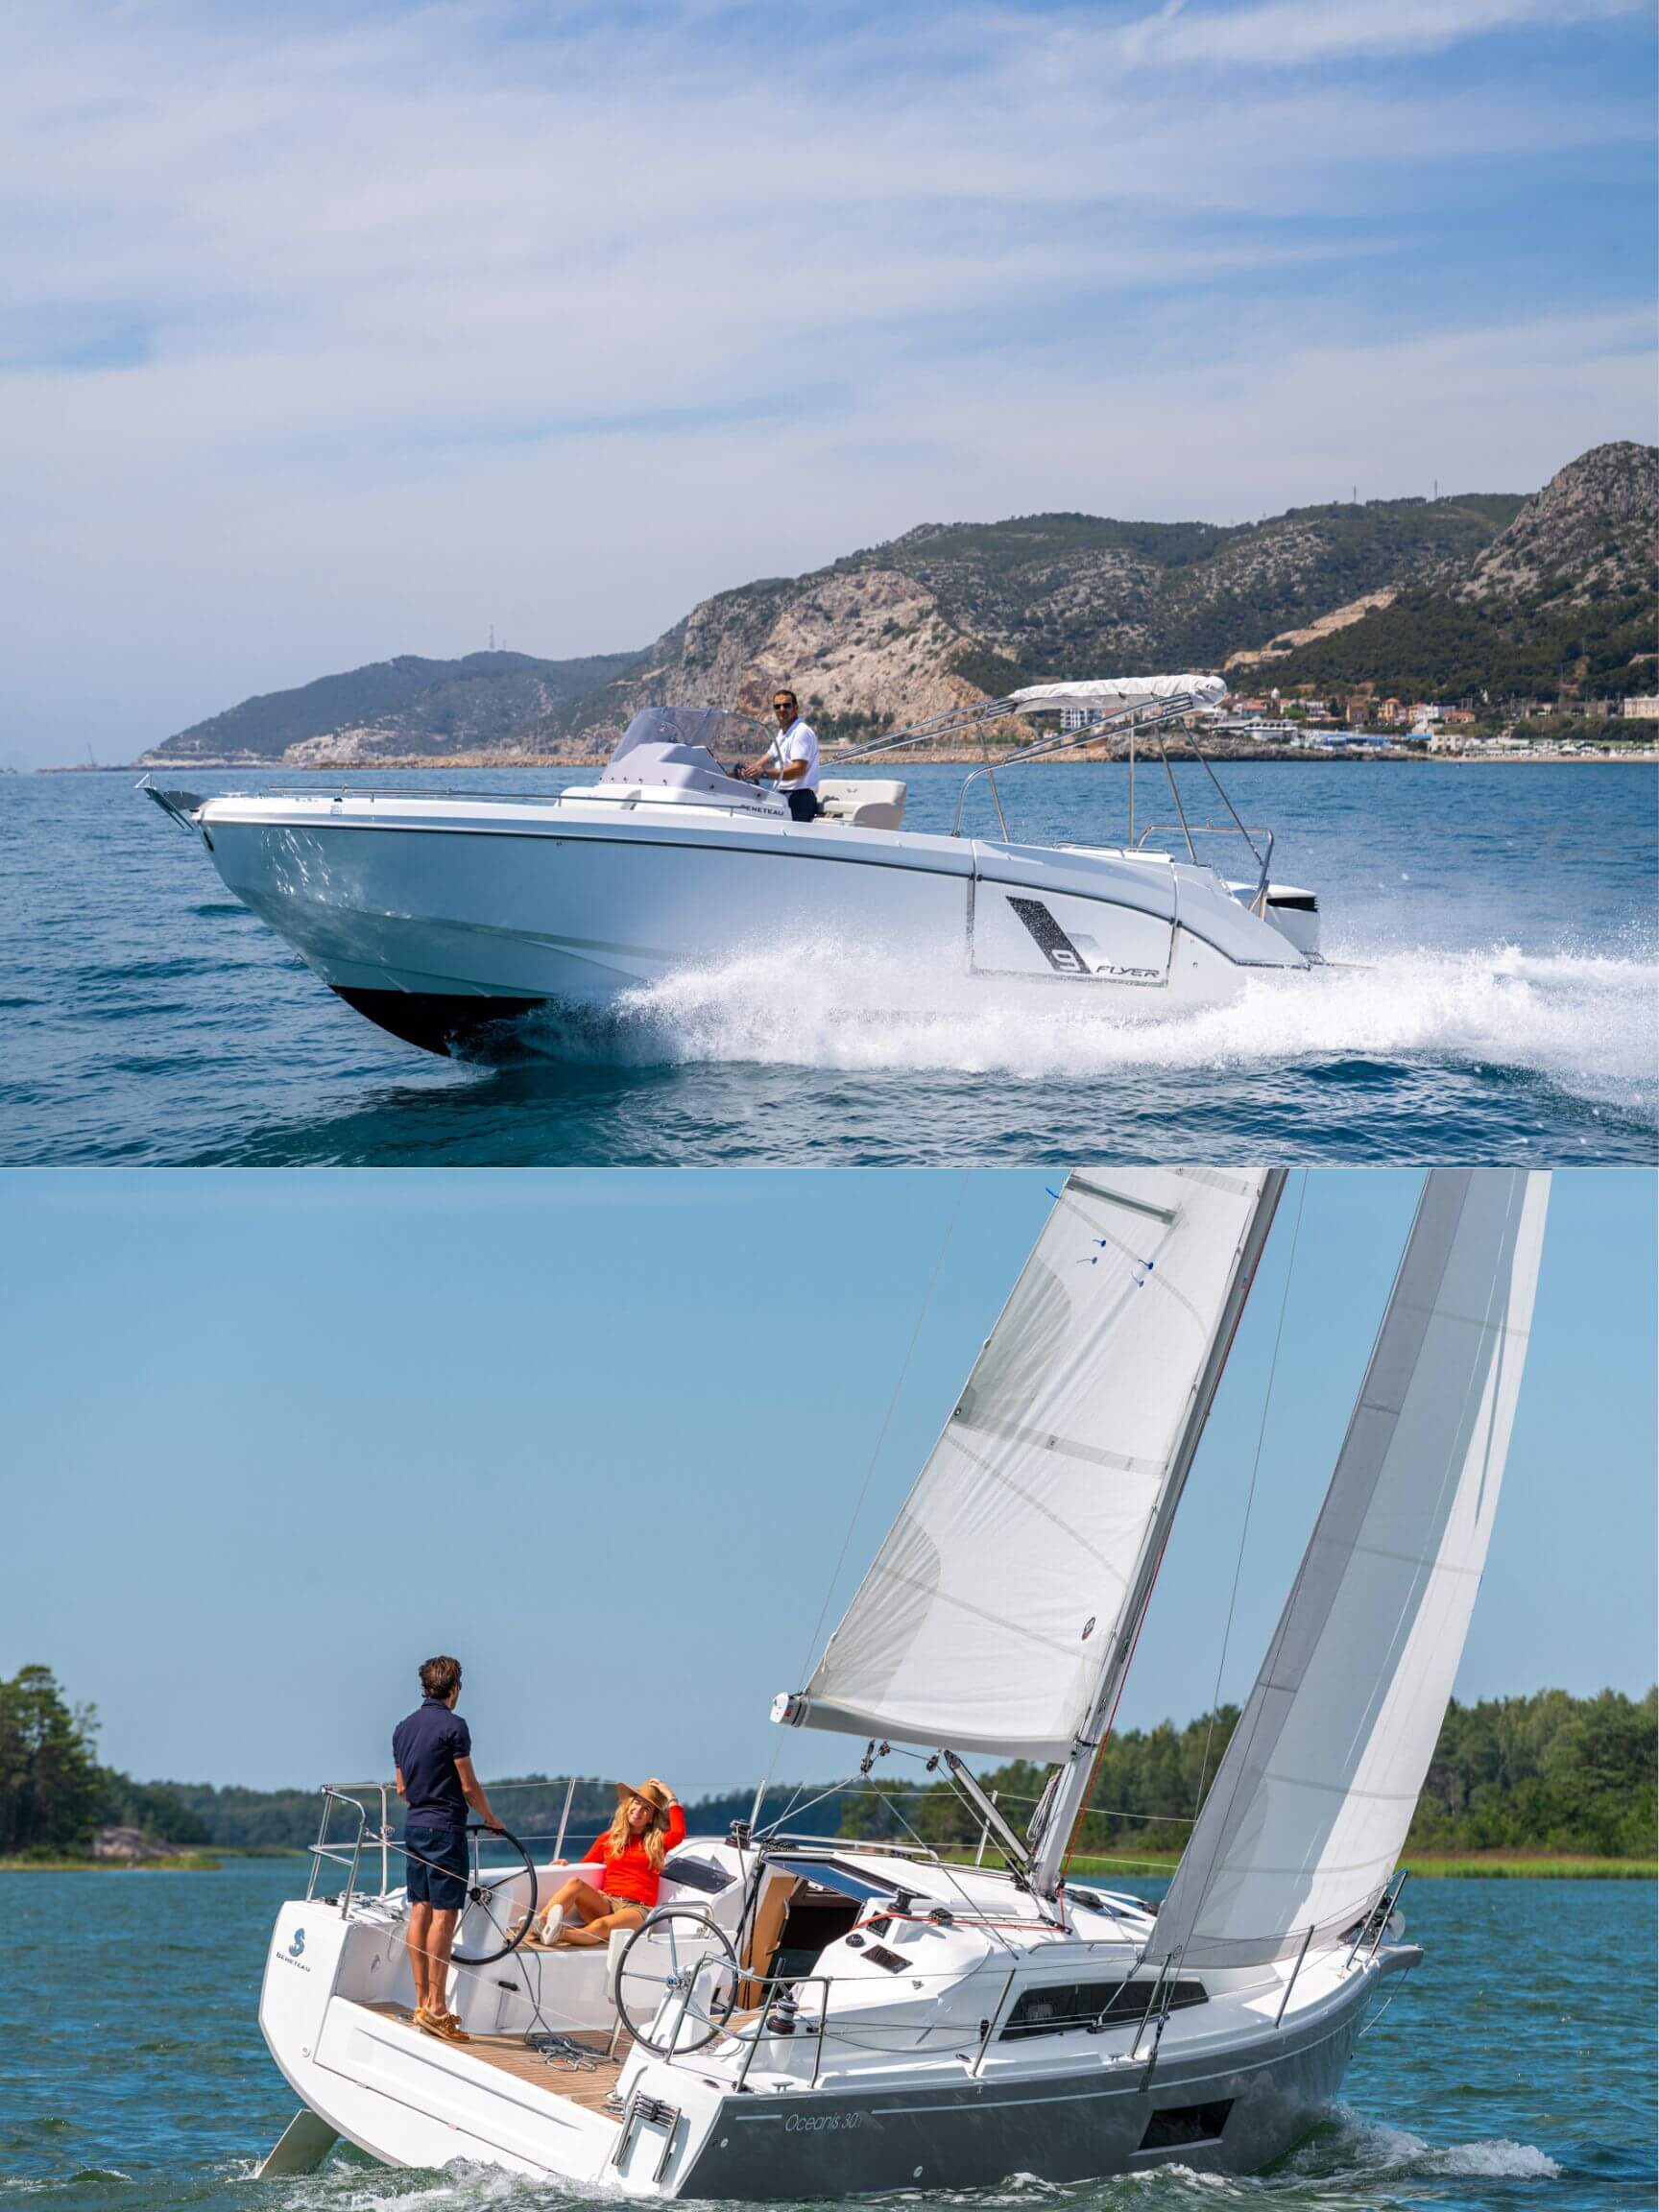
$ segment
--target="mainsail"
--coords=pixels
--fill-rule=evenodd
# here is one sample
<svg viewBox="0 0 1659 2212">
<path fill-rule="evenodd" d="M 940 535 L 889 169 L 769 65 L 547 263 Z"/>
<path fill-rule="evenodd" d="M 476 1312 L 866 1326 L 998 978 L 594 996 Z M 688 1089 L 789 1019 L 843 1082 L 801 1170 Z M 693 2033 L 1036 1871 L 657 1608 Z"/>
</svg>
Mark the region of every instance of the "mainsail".
<svg viewBox="0 0 1659 2212">
<path fill-rule="evenodd" d="M 1099 1707 L 1101 1687 L 1125 1659 L 1196 1440 L 1284 1177 L 1258 1172 L 1121 1168 L 1070 1175 L 938 1442 L 805 1691 L 777 1701 L 775 1719 L 829 1730 L 1046 1762 L 1073 1758 Z"/>
<path fill-rule="evenodd" d="M 1549 1178 L 1545 1171 L 1434 1170 L 1430 1173 L 1373 1356 L 1315 1529 L 1255 1686 L 1159 1915 L 1150 1959 L 1209 1967 L 1265 1962 L 1335 1936 L 1364 1918 L 1384 1890 L 1404 1842 L 1451 1694 L 1484 1562 L 1519 1391 L 1542 1244 Z"/>
</svg>

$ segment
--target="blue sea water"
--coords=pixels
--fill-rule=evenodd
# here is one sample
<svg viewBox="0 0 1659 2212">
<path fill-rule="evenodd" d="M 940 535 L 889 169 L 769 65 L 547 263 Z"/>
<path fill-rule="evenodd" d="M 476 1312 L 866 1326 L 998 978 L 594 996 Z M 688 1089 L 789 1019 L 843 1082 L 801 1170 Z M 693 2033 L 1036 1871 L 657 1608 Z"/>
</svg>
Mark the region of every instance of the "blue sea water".
<svg viewBox="0 0 1659 2212">
<path fill-rule="evenodd" d="M 332 997 L 277 938 L 225 895 L 204 854 L 117 774 L 0 779 L 0 1164 L 997 1164 L 1111 1154 L 1120 1159 L 1652 1161 L 1659 1152 L 1659 779 L 1651 765 L 1249 764 L 1223 771 L 1242 814 L 1276 830 L 1275 876 L 1320 893 L 1328 951 L 1345 963 L 1311 976 L 1254 977 L 1236 1003 L 1164 1022 L 1114 1018 L 1084 993 L 917 978 L 902 959 L 847 960 L 839 949 L 795 944 L 637 994 L 600 1037 L 527 1022 L 508 1065 L 480 1069 L 427 1057 L 375 1030 Z M 1016 834 L 1043 841 L 1121 837 L 1125 777 L 1118 766 L 1071 764 L 1013 771 L 1004 780 Z M 963 770 L 909 767 L 912 825 L 947 829 Z M 498 773 L 500 788 L 557 788 L 566 773 Z M 210 772 L 180 779 L 203 791 L 249 786 L 257 777 Z"/>
<path fill-rule="evenodd" d="M 1272 2172 L 1240 2182 L 1199 2176 L 1179 2166 L 1128 2180 L 1058 2189 L 1026 2181 L 944 2199 L 906 2193 L 906 2205 L 1001 2208 L 1038 2204 L 1070 2212 L 1165 2212 L 1192 2205 L 1236 2212 L 1610 2212 L 1653 2205 L 1655 2159 L 1655 1890 L 1647 1882 L 1428 1881 L 1407 1891 L 1409 1933 L 1427 1945 L 1427 1960 L 1358 2047 L 1337 2112 Z M 478 2167 L 395 2173 L 343 2152 L 317 2176 L 257 2184 L 252 2171 L 295 2110 L 255 2026 L 258 1983 L 276 1905 L 303 1880 L 300 1861 L 228 1863 L 221 1873 L 0 1874 L 0 2200 L 39 2212 L 167 2212 L 188 2206 L 238 2212 L 374 2212 L 378 2206 L 421 2207 L 422 2212 L 557 2212 L 583 2200 Z"/>
</svg>

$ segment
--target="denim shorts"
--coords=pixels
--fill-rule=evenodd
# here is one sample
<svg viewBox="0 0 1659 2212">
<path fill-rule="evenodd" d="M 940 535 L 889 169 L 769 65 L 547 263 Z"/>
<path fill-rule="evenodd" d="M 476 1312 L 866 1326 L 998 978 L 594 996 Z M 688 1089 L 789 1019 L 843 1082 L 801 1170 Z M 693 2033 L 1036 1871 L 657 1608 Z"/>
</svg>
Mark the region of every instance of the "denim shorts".
<svg viewBox="0 0 1659 2212">
<path fill-rule="evenodd" d="M 408 1826 L 405 1831 L 407 1897 L 411 1904 L 424 1903 L 443 1911 L 457 1911 L 465 1904 L 469 1867 L 467 1834 L 464 1829 Z"/>
</svg>

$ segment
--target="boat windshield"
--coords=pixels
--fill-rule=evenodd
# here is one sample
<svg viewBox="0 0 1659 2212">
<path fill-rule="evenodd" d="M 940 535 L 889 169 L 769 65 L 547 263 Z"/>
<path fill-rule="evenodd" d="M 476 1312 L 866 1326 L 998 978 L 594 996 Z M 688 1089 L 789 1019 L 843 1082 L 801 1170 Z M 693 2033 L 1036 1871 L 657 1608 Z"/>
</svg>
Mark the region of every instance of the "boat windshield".
<svg viewBox="0 0 1659 2212">
<path fill-rule="evenodd" d="M 631 774 L 622 764 L 632 756 L 663 748 L 698 750 L 716 763 L 754 757 L 765 750 L 770 734 L 760 723 L 746 715 L 716 708 L 658 706 L 643 709 L 633 716 L 611 757 L 607 773 Z"/>
</svg>

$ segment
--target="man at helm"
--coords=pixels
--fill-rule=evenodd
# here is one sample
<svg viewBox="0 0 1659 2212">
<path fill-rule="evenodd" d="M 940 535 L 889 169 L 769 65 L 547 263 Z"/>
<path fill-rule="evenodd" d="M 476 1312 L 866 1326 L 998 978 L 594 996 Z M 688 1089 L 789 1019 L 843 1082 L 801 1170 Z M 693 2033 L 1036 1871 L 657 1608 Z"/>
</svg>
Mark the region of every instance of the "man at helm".
<svg viewBox="0 0 1659 2212">
<path fill-rule="evenodd" d="M 393 1741 L 397 1791 L 407 1806 L 404 1843 L 408 1918 L 405 1942 L 416 1994 L 415 2027 L 435 2038 L 464 2044 L 470 2040 L 447 2004 L 447 1984 L 457 1921 L 467 1903 L 470 1866 L 467 1824 L 469 1806 L 487 1829 L 502 1832 L 472 1766 L 469 1729 L 455 1709 L 462 1685 L 462 1666 L 452 1655 L 437 1655 L 420 1666 L 422 1704 L 397 1726 Z"/>
<path fill-rule="evenodd" d="M 773 695 L 772 706 L 778 732 L 764 755 L 744 766 L 745 775 L 770 778 L 786 801 L 794 822 L 812 822 L 819 813 L 819 757 L 816 734 L 801 716 L 795 693 L 781 685 Z"/>
</svg>

